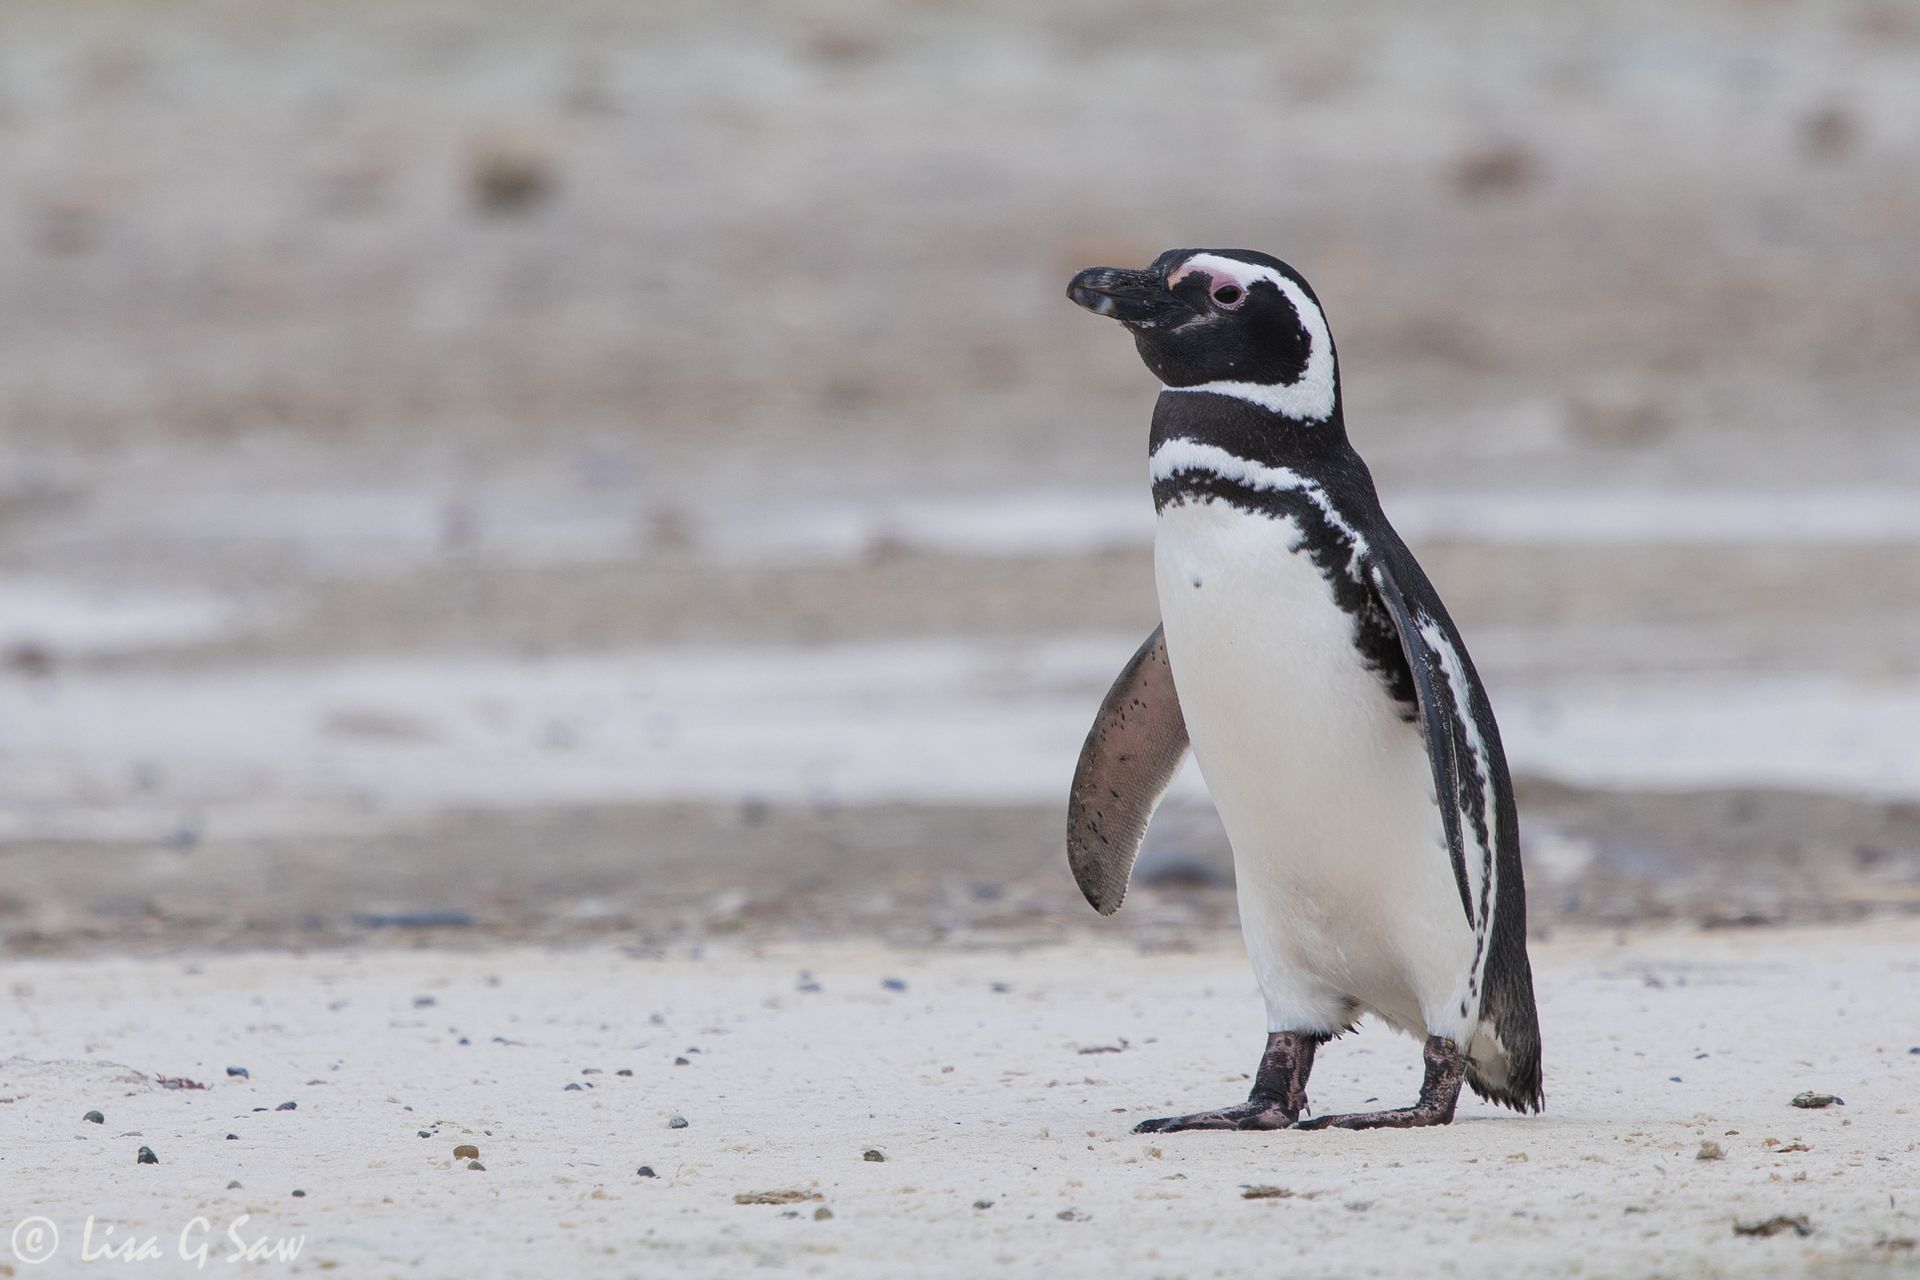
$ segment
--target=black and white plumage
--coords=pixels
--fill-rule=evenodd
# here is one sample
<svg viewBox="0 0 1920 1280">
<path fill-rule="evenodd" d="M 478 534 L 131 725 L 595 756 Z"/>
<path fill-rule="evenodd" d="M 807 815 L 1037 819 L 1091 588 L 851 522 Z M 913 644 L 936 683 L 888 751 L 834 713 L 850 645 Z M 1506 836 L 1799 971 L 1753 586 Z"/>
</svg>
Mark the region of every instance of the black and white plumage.
<svg viewBox="0 0 1920 1280">
<path fill-rule="evenodd" d="M 1368 1012 L 1426 1041 L 1426 1080 L 1414 1107 L 1312 1121 L 1354 1127 L 1447 1123 L 1463 1079 L 1483 1096 L 1523 1111 L 1542 1106 L 1539 1037 L 1525 937 L 1524 890 L 1512 787 L 1492 710 L 1460 636 L 1428 578 L 1384 516 L 1368 469 L 1346 439 L 1335 347 L 1317 297 L 1286 263 L 1253 251 L 1173 250 L 1144 271 L 1097 268 L 1080 273 L 1068 288 L 1075 303 L 1125 324 L 1162 389 L 1152 420 L 1151 472 L 1157 519 L 1155 558 L 1162 622 L 1107 695 L 1083 751 L 1069 804 L 1069 861 L 1085 894 L 1103 915 L 1117 909 L 1149 817 L 1191 746 L 1233 845 L 1243 934 L 1267 1005 L 1269 1040 L 1251 1098 L 1230 1108 L 1144 1123 L 1143 1130 L 1296 1126 L 1315 1049 Z"/>
</svg>

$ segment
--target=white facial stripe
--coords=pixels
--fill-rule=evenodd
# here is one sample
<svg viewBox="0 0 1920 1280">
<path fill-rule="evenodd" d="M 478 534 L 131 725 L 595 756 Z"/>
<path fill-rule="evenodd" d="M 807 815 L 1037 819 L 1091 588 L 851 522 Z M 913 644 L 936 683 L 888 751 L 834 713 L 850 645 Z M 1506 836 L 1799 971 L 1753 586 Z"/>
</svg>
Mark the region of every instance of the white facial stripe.
<svg viewBox="0 0 1920 1280">
<path fill-rule="evenodd" d="M 1332 416 L 1337 398 L 1336 374 L 1330 330 L 1320 309 L 1295 282 L 1269 267 L 1206 253 L 1190 256 L 1169 277 L 1169 286 L 1196 270 L 1208 273 L 1215 281 L 1230 279 L 1246 291 L 1259 282 L 1272 284 L 1290 301 L 1309 337 L 1309 357 L 1301 375 L 1293 384 L 1266 384 L 1225 380 L 1185 387 L 1165 387 L 1168 391 L 1205 392 L 1239 398 L 1288 417 L 1307 422 L 1322 422 Z"/>
</svg>

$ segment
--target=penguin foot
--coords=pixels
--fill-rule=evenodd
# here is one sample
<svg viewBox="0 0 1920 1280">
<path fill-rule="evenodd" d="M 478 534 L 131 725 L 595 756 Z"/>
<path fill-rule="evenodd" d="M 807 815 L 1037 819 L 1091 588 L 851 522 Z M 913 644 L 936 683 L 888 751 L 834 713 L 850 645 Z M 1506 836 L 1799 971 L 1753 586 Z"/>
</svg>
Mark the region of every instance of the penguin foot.
<svg viewBox="0 0 1920 1280">
<path fill-rule="evenodd" d="M 1294 1126 L 1303 1130 L 1319 1130 L 1333 1128 L 1356 1130 L 1382 1128 L 1406 1128 L 1444 1125 L 1451 1122 L 1452 1112 L 1416 1105 L 1408 1107 L 1382 1111 L 1319 1116 Z"/>
<path fill-rule="evenodd" d="M 1278 1105 L 1251 1101 L 1232 1106 L 1185 1115 L 1144 1120 L 1134 1127 L 1133 1133 L 1163 1133 L 1193 1130 L 1276 1130 L 1294 1127 L 1298 1112 L 1289 1113 Z"/>
<path fill-rule="evenodd" d="M 1318 1045 L 1328 1037 L 1323 1033 L 1284 1031 L 1270 1032 L 1248 1101 L 1221 1109 L 1143 1121 L 1134 1127 L 1134 1133 L 1163 1133 L 1190 1130 L 1276 1130 L 1294 1127 L 1307 1102 L 1305 1089 Z"/>
<path fill-rule="evenodd" d="M 1422 1050 L 1426 1069 L 1417 1103 L 1409 1107 L 1371 1112 L 1319 1116 L 1294 1126 L 1303 1130 L 1337 1128 L 1354 1130 L 1384 1128 L 1408 1128 L 1444 1125 L 1451 1122 L 1464 1076 L 1466 1057 L 1453 1040 L 1431 1035 Z"/>
</svg>

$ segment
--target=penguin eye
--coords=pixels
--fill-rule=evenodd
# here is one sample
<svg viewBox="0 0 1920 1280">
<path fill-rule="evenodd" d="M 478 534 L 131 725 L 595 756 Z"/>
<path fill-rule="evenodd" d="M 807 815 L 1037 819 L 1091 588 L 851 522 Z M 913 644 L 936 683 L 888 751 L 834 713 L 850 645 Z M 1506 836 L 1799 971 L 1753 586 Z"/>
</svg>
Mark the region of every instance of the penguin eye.
<svg viewBox="0 0 1920 1280">
<path fill-rule="evenodd" d="M 1232 285 L 1224 285 L 1212 293 L 1213 300 L 1223 306 L 1231 307 L 1240 302 L 1243 296 L 1243 292 L 1239 287 Z"/>
</svg>

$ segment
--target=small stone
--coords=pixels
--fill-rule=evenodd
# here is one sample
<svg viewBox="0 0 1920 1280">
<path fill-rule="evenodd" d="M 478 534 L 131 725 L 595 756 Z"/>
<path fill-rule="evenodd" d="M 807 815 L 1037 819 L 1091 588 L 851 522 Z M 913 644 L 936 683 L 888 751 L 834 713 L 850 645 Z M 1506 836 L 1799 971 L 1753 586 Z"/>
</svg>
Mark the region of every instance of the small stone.
<svg viewBox="0 0 1920 1280">
<path fill-rule="evenodd" d="M 1808 1090 L 1791 1098 L 1791 1106 L 1803 1109 L 1823 1109 L 1833 1105 L 1845 1105 L 1843 1100 L 1830 1093 Z"/>
<path fill-rule="evenodd" d="M 1700 1145 L 1696 1155 L 1696 1160 L 1707 1161 L 1721 1160 L 1725 1158 L 1724 1148 L 1717 1141 L 1705 1140 Z"/>
<path fill-rule="evenodd" d="M 147 1146 L 141 1146 L 138 1150 L 136 1164 L 159 1164 L 158 1156 Z"/>
<path fill-rule="evenodd" d="M 1247 1186 L 1242 1193 L 1242 1198 L 1247 1200 L 1266 1199 L 1280 1199 L 1291 1198 L 1295 1194 L 1290 1190 L 1275 1185 L 1259 1185 Z"/>
<path fill-rule="evenodd" d="M 1080 1222 L 1089 1220 L 1089 1215 L 1074 1209 L 1065 1209 L 1055 1215 L 1058 1220 L 1070 1222 Z"/>
<path fill-rule="evenodd" d="M 274 1109 L 276 1111 L 292 1111 L 297 1110 L 297 1102 L 289 1100 L 277 1105 Z"/>
<path fill-rule="evenodd" d="M 881 984 L 884 990 L 896 992 L 905 992 L 908 988 L 908 984 L 903 980 L 895 978 L 884 978 Z"/>
<path fill-rule="evenodd" d="M 563 1091 L 583 1091 L 583 1087 L 581 1083 L 577 1082 L 570 1082 L 564 1087 Z"/>
<path fill-rule="evenodd" d="M 294 1189 L 291 1193 L 292 1196 L 296 1198 L 303 1198 L 306 1196 L 306 1192 L 302 1189 Z"/>
<path fill-rule="evenodd" d="M 887 1158 L 883 1152 L 875 1148 L 870 1148 L 863 1151 L 863 1161 L 877 1163 L 886 1162 Z"/>
<path fill-rule="evenodd" d="M 417 1132 L 417 1137 L 424 1139 L 433 1136 L 429 1130 L 422 1129 Z"/>
<path fill-rule="evenodd" d="M 636 1172 L 636 1176 L 646 1178 L 655 1178 L 658 1176 L 653 1168 L 647 1165 L 641 1165 Z"/>
<path fill-rule="evenodd" d="M 475 200 L 483 211 L 496 214 L 516 213 L 537 205 L 550 195 L 556 183 L 553 161 L 540 141 L 526 133 L 502 131 L 482 137 L 475 143 L 470 160 L 470 179 Z"/>
<path fill-rule="evenodd" d="M 246 1067 L 240 1066 L 229 1066 L 225 1069 L 227 1077 L 250 1079 L 250 1072 Z"/>
<path fill-rule="evenodd" d="M 817 981 L 809 980 L 805 980 L 800 982 L 797 986 L 797 991 L 804 993 L 817 993 L 822 990 L 821 986 Z"/>
<path fill-rule="evenodd" d="M 673 1065 L 678 1066 L 683 1066 L 690 1065 L 690 1060 L 682 1055 L 674 1059 Z"/>
<path fill-rule="evenodd" d="M 667 1125 L 671 1129 L 684 1129 L 689 1127 L 689 1121 L 683 1116 L 676 1115 L 670 1118 Z"/>
<path fill-rule="evenodd" d="M 242 1189 L 242 1184 L 237 1180 L 230 1180 L 225 1189 L 231 1190 L 236 1189 Z"/>
<path fill-rule="evenodd" d="M 461 1144 L 454 1148 L 453 1155 L 455 1159 L 477 1159 L 480 1153 L 476 1145 L 470 1144 Z"/>
<path fill-rule="evenodd" d="M 225 1140 L 234 1141 L 239 1139 L 239 1134 L 230 1132 L 226 1136 Z"/>
<path fill-rule="evenodd" d="M 485 1171 L 485 1166 L 478 1159 L 469 1161 L 467 1165 L 468 1170 L 473 1171 Z"/>
<path fill-rule="evenodd" d="M 984 1210 L 991 1209 L 994 1205 L 994 1201 L 990 1199 L 978 1199 L 973 1202 L 972 1207 L 976 1210 Z"/>
<path fill-rule="evenodd" d="M 437 998 L 430 995 L 421 995 L 413 998 L 412 1004 L 416 1008 L 427 1008 L 437 1005 Z"/>
<path fill-rule="evenodd" d="M 812 1215 L 815 1221 L 823 1221 L 832 1219 L 834 1215 L 830 1209 L 823 1205 L 817 1208 Z"/>
<path fill-rule="evenodd" d="M 634 1075 L 632 1070 L 623 1068 L 616 1071 L 616 1076 L 630 1078 Z"/>
<path fill-rule="evenodd" d="M 83 1121 L 85 1122 L 103 1125 L 105 1118 L 103 1113 L 98 1110 L 90 1110 L 83 1115 Z"/>
</svg>

